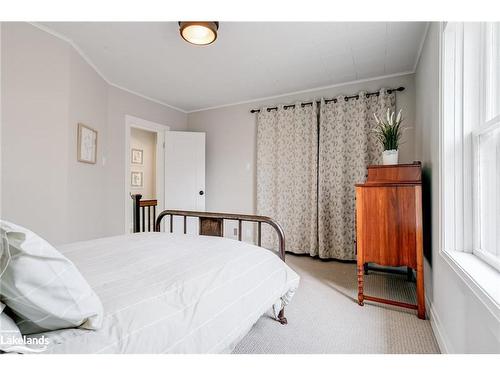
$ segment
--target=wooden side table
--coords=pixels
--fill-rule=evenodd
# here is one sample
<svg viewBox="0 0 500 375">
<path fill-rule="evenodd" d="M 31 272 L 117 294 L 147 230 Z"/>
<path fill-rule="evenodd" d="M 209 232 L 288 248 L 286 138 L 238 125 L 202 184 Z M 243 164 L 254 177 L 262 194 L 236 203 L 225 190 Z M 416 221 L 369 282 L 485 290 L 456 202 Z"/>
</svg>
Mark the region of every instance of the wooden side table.
<svg viewBox="0 0 500 375">
<path fill-rule="evenodd" d="M 421 177 L 421 162 L 416 162 L 412 164 L 404 164 L 384 166 L 377 165 L 368 167 L 368 177 L 365 183 L 356 185 L 356 223 L 357 253 L 358 302 L 362 307 L 365 300 L 388 304 L 417 310 L 419 319 L 425 319 L 424 277 L 423 272 L 422 196 Z M 364 267 L 365 263 L 375 263 L 379 265 L 395 267 L 405 266 L 416 269 L 417 305 L 370 296 L 364 294 Z"/>
</svg>

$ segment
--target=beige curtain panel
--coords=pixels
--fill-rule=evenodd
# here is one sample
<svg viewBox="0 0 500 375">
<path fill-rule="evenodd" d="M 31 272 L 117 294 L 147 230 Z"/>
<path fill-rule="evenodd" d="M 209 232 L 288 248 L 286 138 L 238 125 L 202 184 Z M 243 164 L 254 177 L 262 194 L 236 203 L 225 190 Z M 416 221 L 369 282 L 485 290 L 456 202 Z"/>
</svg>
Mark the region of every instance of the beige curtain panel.
<svg viewBox="0 0 500 375">
<path fill-rule="evenodd" d="M 385 90 L 381 90 L 379 96 L 373 95 L 367 97 L 365 93 L 361 92 L 358 99 L 351 99 L 346 102 L 342 96 L 338 97 L 336 102 L 321 103 L 320 116 L 319 160 L 318 223 L 319 254 L 320 258 L 332 258 L 344 260 L 355 260 L 355 184 L 363 182 L 366 176 L 366 169 L 369 164 L 380 164 L 383 148 L 376 140 L 372 133 L 374 122 L 373 113 L 382 118 L 388 107 L 392 112 L 395 108 L 395 93 L 387 94 Z"/>
<path fill-rule="evenodd" d="M 284 227 L 287 251 L 297 253 L 306 253 L 317 256 L 317 142 L 318 138 L 317 109 L 316 104 L 303 107 L 298 103 L 294 108 L 284 109 L 282 105 L 276 110 L 269 111 L 262 109 L 257 117 L 257 214 L 273 217 Z M 270 230 L 263 228 L 262 241 L 263 246 L 270 248 L 276 248 L 276 239 Z"/>
<path fill-rule="evenodd" d="M 355 184 L 364 181 L 368 164 L 380 164 L 382 150 L 372 133 L 374 123 L 373 114 L 383 117 L 388 109 L 395 110 L 395 93 L 387 94 L 383 88 L 377 96 L 361 92 L 358 99 L 346 100 L 342 95 L 327 103 L 322 99 L 319 109 L 319 125 L 317 104 L 302 107 L 299 102 L 293 109 L 280 106 L 275 110 L 261 109 L 257 117 L 257 212 L 275 219 L 284 227 L 287 252 L 302 253 L 326 259 L 355 260 Z M 263 230 L 262 245 L 269 248 L 276 248 L 276 240 L 272 231 Z"/>
</svg>

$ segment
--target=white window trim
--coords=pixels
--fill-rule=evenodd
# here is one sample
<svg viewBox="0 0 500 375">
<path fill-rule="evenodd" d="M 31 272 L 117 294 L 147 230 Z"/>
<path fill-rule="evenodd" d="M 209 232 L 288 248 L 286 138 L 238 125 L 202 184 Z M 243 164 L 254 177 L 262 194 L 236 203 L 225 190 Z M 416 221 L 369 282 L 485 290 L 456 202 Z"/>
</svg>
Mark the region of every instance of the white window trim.
<svg viewBox="0 0 500 375">
<path fill-rule="evenodd" d="M 479 195 L 479 182 L 480 178 L 479 173 L 480 168 L 479 163 L 479 140 L 480 136 L 497 129 L 500 129 L 500 116 L 496 116 L 496 117 L 484 123 L 485 127 L 473 133 L 473 186 L 474 192 L 473 196 L 475 200 Z M 481 243 L 480 239 L 481 235 L 480 231 L 481 225 L 480 213 L 479 212 L 480 202 L 474 202 L 474 221 L 473 230 L 474 234 L 473 237 L 474 239 L 473 243 L 472 254 L 478 257 L 483 261 L 495 268 L 500 273 L 500 260 L 489 253 L 481 249 Z M 482 105 L 487 105 L 483 100 Z M 498 288 L 500 289 L 500 284 Z"/>
<path fill-rule="evenodd" d="M 481 44 L 479 42 L 480 48 L 477 52 L 480 57 L 480 71 L 476 73 L 479 77 L 478 81 L 478 87 L 474 87 L 479 98 L 479 105 L 480 111 L 476 115 L 476 121 L 480 124 L 480 128 L 473 132 L 472 137 L 472 175 L 473 216 L 473 230 L 472 253 L 493 267 L 500 272 L 500 260 L 489 253 L 481 249 L 481 230 L 480 203 L 476 198 L 480 196 L 479 187 L 480 189 L 479 141 L 480 136 L 496 129 L 500 129 L 500 114 L 486 121 L 485 115 L 488 107 L 485 95 L 487 91 L 485 85 L 487 74 L 484 68 L 488 59 L 487 52 L 484 47 L 483 41 L 485 37 L 486 30 L 484 24 L 482 24 L 479 31 Z"/>
<path fill-rule="evenodd" d="M 439 253 L 441 257 L 448 265 L 460 278 L 464 283 L 472 292 L 476 296 L 498 321 L 500 321 L 500 288 L 498 287 L 500 280 L 500 276 L 498 272 L 480 259 L 472 254 L 466 252 L 441 250 Z"/>
<path fill-rule="evenodd" d="M 444 97 L 443 93 L 444 79 L 443 65 L 444 57 L 444 31 L 446 23 L 441 21 L 439 33 L 439 121 L 438 143 L 439 145 L 438 158 L 438 193 L 439 197 L 438 214 L 438 231 L 439 255 L 445 262 L 462 280 L 469 288 L 497 319 L 500 320 L 500 282 L 500 273 L 471 253 L 466 251 L 457 251 L 454 249 L 448 249 L 446 244 L 447 230 L 444 213 L 449 200 L 445 196 L 445 174 L 446 170 L 444 164 L 446 147 L 444 133 Z M 474 216 L 473 223 L 477 220 Z"/>
</svg>

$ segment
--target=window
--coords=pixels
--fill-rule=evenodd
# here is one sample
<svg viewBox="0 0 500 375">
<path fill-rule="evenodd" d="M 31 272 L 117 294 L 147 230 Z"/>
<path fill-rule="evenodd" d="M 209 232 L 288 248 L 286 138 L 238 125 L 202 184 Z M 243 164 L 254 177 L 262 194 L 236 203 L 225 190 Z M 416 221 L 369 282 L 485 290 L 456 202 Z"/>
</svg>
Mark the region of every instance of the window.
<svg viewBox="0 0 500 375">
<path fill-rule="evenodd" d="M 475 238 L 473 253 L 500 270 L 500 23 L 488 23 L 482 26 L 484 55 L 483 64 L 484 73 L 482 77 L 482 94 L 484 98 L 480 112 L 478 124 L 473 136 L 475 160 L 474 165 L 476 170 L 474 178 L 476 186 L 475 192 L 477 204 Z"/>
<path fill-rule="evenodd" d="M 500 23 L 447 23 L 444 29 L 442 51 L 442 64 L 443 176 L 443 212 L 444 246 L 446 251 L 460 251 L 474 254 L 493 267 L 500 271 Z"/>
<path fill-rule="evenodd" d="M 486 71 L 485 79 L 486 89 L 486 122 L 496 118 L 500 115 L 500 23 L 488 23 L 484 26 L 485 30 L 485 45 L 486 59 L 485 63 Z"/>
</svg>

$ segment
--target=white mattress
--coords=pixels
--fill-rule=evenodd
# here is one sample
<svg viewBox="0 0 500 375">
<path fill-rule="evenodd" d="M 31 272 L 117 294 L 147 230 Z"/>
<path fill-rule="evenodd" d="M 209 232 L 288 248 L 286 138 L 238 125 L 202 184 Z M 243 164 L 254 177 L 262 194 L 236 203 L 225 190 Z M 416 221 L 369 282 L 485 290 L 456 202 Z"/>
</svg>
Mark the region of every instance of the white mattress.
<svg viewBox="0 0 500 375">
<path fill-rule="evenodd" d="M 275 304 L 275 312 L 289 302 L 298 286 L 299 276 L 278 258 L 275 253 L 253 245 L 224 238 L 162 233 L 142 233 L 100 239 L 61 246 L 59 250 L 75 264 L 101 299 L 104 307 L 105 315 L 103 326 L 100 330 L 67 329 L 43 334 L 50 339 L 48 352 L 56 353 L 229 353 L 258 319 Z"/>
</svg>

